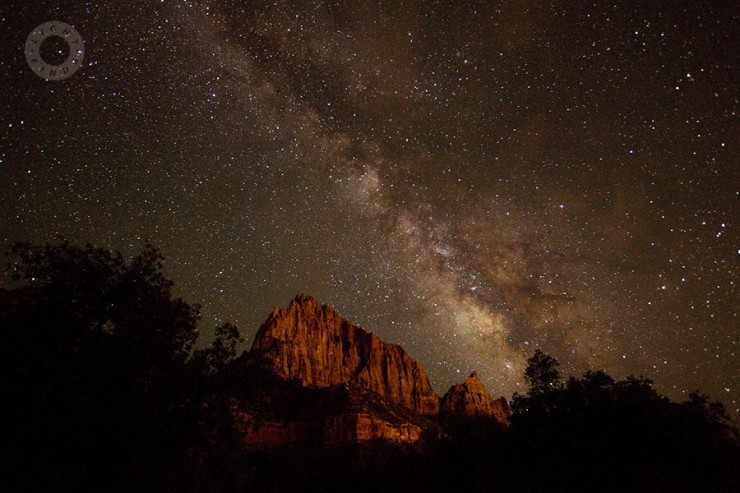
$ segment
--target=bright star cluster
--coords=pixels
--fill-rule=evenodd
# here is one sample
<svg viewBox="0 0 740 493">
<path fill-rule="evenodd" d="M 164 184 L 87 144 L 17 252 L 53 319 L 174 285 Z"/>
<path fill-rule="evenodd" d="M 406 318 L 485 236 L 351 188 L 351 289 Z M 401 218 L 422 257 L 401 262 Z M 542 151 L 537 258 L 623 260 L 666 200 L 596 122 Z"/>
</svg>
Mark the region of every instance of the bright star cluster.
<svg viewBox="0 0 740 493">
<path fill-rule="evenodd" d="M 204 340 L 223 321 L 236 323 L 249 341 L 271 308 L 305 291 L 386 340 L 401 344 L 425 366 L 439 394 L 475 368 L 494 395 L 521 391 L 525 360 L 538 347 L 558 358 L 567 374 L 602 368 L 616 377 L 632 374 L 653 378 L 661 391 L 678 400 L 699 388 L 738 413 L 737 276 L 740 247 L 736 227 L 738 195 L 736 11 L 719 3 L 633 5 L 614 1 L 573 2 L 431 1 L 392 2 L 184 0 L 98 2 L 68 1 L 20 2 L 0 14 L 4 27 L 0 67 L 4 96 L 0 127 L 0 241 L 49 241 L 57 235 L 135 254 L 147 240 L 164 250 L 167 270 L 185 300 L 202 304 Z M 85 65 L 67 79 L 47 82 L 29 70 L 22 51 L 32 28 L 54 18 L 74 26 L 85 41 Z"/>
</svg>

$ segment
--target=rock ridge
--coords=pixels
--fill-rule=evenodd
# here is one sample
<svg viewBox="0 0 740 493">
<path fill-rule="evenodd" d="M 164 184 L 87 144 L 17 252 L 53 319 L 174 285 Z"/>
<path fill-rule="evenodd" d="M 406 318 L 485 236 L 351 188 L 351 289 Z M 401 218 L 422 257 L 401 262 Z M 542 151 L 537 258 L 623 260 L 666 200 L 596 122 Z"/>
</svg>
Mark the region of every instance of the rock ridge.
<svg viewBox="0 0 740 493">
<path fill-rule="evenodd" d="M 502 397 L 496 400 L 492 398 L 479 378 L 477 372 L 473 371 L 462 384 L 456 384 L 451 387 L 441 400 L 441 413 L 450 416 L 489 416 L 493 417 L 502 424 L 508 425 L 511 414 L 511 410 L 507 401 Z"/>
<path fill-rule="evenodd" d="M 383 342 L 376 335 L 346 321 L 330 305 L 320 304 L 309 295 L 302 294 L 295 297 L 286 308 L 275 307 L 256 334 L 251 351 L 264 359 L 275 374 L 286 380 L 297 380 L 306 386 L 323 388 L 341 384 L 352 384 L 364 387 L 421 415 L 437 415 L 440 409 L 440 399 L 431 387 L 423 366 L 408 355 L 401 346 Z"/>
<path fill-rule="evenodd" d="M 506 426 L 512 413 L 505 398 L 493 400 L 475 371 L 463 383 L 452 386 L 442 399 L 433 391 L 422 364 L 416 361 L 399 345 L 384 342 L 374 334 L 346 320 L 331 306 L 319 303 L 309 295 L 302 294 L 295 297 L 286 308 L 275 307 L 257 332 L 250 352 L 245 354 L 245 364 L 252 360 L 268 378 L 260 377 L 264 405 L 262 410 L 245 408 L 235 411 L 247 445 L 270 448 L 292 443 L 322 443 L 326 446 L 380 439 L 396 442 L 416 442 L 426 433 L 439 433 L 440 417 L 489 417 Z M 269 411 L 273 408 L 295 410 L 281 417 Z M 279 385 L 269 384 L 269 378 L 277 378 Z"/>
</svg>

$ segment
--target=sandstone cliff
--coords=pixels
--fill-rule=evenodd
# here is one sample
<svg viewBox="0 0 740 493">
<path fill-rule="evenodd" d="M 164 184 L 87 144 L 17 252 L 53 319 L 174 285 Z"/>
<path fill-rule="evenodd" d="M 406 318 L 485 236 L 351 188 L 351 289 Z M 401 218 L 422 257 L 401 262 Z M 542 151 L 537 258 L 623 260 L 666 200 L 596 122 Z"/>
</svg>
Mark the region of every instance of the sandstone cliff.
<svg viewBox="0 0 740 493">
<path fill-rule="evenodd" d="M 421 427 L 411 423 L 404 423 L 394 424 L 375 416 L 367 414 L 343 414 L 345 415 L 329 416 L 324 419 L 324 445 L 336 445 L 382 439 L 387 441 L 403 443 L 415 442 L 421 439 L 422 433 Z"/>
<path fill-rule="evenodd" d="M 435 415 L 439 413 L 439 398 L 432 389 L 422 366 L 408 355 L 400 346 L 383 342 L 376 336 L 346 321 L 331 306 L 319 304 L 308 295 L 299 295 L 285 308 L 276 308 L 257 332 L 251 351 L 265 360 L 275 374 L 287 380 L 296 380 L 307 386 L 320 388 L 343 384 L 357 385 L 368 389 L 419 414 L 426 415 Z"/>
<path fill-rule="evenodd" d="M 257 373 L 253 373 L 247 377 L 254 382 L 251 396 L 246 402 L 235 398 L 230 403 L 231 413 L 243 444 L 253 449 L 274 449 L 289 445 L 305 447 L 332 446 L 378 440 L 401 443 L 417 442 L 425 432 L 433 432 L 439 429 L 434 419 L 418 415 L 413 411 L 384 397 L 364 387 L 343 385 L 321 388 L 296 386 L 297 381 L 292 382 L 264 375 L 261 379 Z M 254 372 L 255 368 L 248 365 L 241 368 L 248 372 Z"/>
<path fill-rule="evenodd" d="M 251 384 L 247 388 L 251 397 L 235 404 L 232 410 L 245 445 L 255 448 L 275 448 L 291 444 L 306 446 L 331 446 L 377 440 L 410 443 L 427 436 L 444 434 L 444 420 L 438 420 L 439 415 L 463 417 L 489 416 L 506 425 L 511 413 L 505 398 L 493 400 L 474 372 L 462 384 L 454 385 L 441 401 L 431 387 L 423 368 L 398 345 L 389 344 L 344 319 L 330 306 L 320 304 L 308 295 L 299 295 L 285 308 L 275 308 L 257 332 L 250 352 L 244 354 L 236 367 Z"/>
<path fill-rule="evenodd" d="M 461 384 L 453 385 L 443 397 L 441 403 L 441 412 L 446 415 L 461 416 L 493 416 L 499 423 L 508 424 L 511 412 L 508 402 L 502 397 L 496 400 L 492 399 L 475 371 Z"/>
</svg>

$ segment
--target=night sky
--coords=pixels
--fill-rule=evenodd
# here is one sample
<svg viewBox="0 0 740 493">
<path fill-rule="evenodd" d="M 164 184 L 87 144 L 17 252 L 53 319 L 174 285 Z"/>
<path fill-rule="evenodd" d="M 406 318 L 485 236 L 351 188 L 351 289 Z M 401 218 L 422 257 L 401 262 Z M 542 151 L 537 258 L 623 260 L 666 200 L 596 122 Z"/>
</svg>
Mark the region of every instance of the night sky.
<svg viewBox="0 0 740 493">
<path fill-rule="evenodd" d="M 352 2 L 174 1 L 4 1 L 0 8 L 2 111 L 0 115 L 0 242 L 49 241 L 58 235 L 135 255 L 149 241 L 162 249 L 178 295 L 203 307 L 202 331 L 206 343 L 216 325 L 229 321 L 239 326 L 248 344 L 270 310 L 304 291 L 387 341 L 398 343 L 424 365 L 438 394 L 476 368 L 494 396 L 522 390 L 525 361 L 538 347 L 558 358 L 566 375 L 601 368 L 619 379 L 631 373 L 654 379 L 660 391 L 679 401 L 698 388 L 737 413 L 740 402 L 737 307 L 740 240 L 737 233 L 740 129 L 738 122 L 738 13 L 729 2 L 423 1 Z M 46 81 L 31 71 L 23 51 L 33 27 L 52 19 L 69 23 L 85 38 L 84 63 L 65 80 Z M 59 37 L 41 46 L 44 58 L 64 60 L 66 44 Z"/>
</svg>

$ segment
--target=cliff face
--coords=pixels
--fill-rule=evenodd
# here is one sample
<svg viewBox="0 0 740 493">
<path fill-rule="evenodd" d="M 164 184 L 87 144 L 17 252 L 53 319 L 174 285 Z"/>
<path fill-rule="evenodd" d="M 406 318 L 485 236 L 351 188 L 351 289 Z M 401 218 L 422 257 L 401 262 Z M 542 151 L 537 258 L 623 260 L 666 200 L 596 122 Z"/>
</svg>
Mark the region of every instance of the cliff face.
<svg viewBox="0 0 740 493">
<path fill-rule="evenodd" d="M 241 436 L 243 444 L 251 448 L 264 450 L 277 448 L 290 444 L 303 444 L 320 443 L 323 438 L 322 422 L 318 420 L 297 420 L 293 421 L 279 420 L 270 420 L 235 409 L 232 412 L 236 428 Z"/>
<path fill-rule="evenodd" d="M 511 411 L 507 401 L 502 397 L 496 400 L 492 399 L 475 371 L 461 384 L 453 385 L 441 400 L 441 412 L 446 415 L 467 416 L 492 416 L 499 422 L 503 424 L 509 424 L 509 419 L 511 415 Z"/>
<path fill-rule="evenodd" d="M 242 357 L 242 371 L 252 372 L 247 380 L 252 382 L 253 398 L 231 409 L 246 445 L 255 448 L 274 448 L 289 444 L 332 446 L 380 439 L 393 442 L 416 442 L 425 434 L 443 433 L 438 416 L 490 416 L 503 424 L 508 424 L 511 412 L 505 399 L 492 400 L 475 372 L 461 384 L 454 385 L 442 399 L 433 391 L 423 368 L 398 345 L 389 344 L 344 319 L 330 306 L 320 304 L 308 295 L 299 295 L 285 308 L 275 308 L 255 336 L 251 351 Z"/>
<path fill-rule="evenodd" d="M 329 416 L 324 421 L 324 444 L 328 446 L 374 440 L 379 438 L 394 442 L 415 442 L 421 439 L 422 429 L 417 425 L 410 423 L 393 424 L 376 416 L 365 414 L 345 414 L 347 415 Z"/>
<path fill-rule="evenodd" d="M 300 295 L 293 300 L 287 308 L 276 308 L 260 328 L 253 343 L 251 351 L 265 359 L 275 374 L 286 380 L 297 380 L 310 387 L 328 387 L 341 384 L 359 385 L 372 391 L 419 414 L 426 415 L 435 415 L 439 413 L 439 398 L 432 389 L 422 366 L 414 360 L 399 346 L 383 342 L 376 336 L 346 321 L 331 306 L 319 304 L 308 295 Z"/>
</svg>

